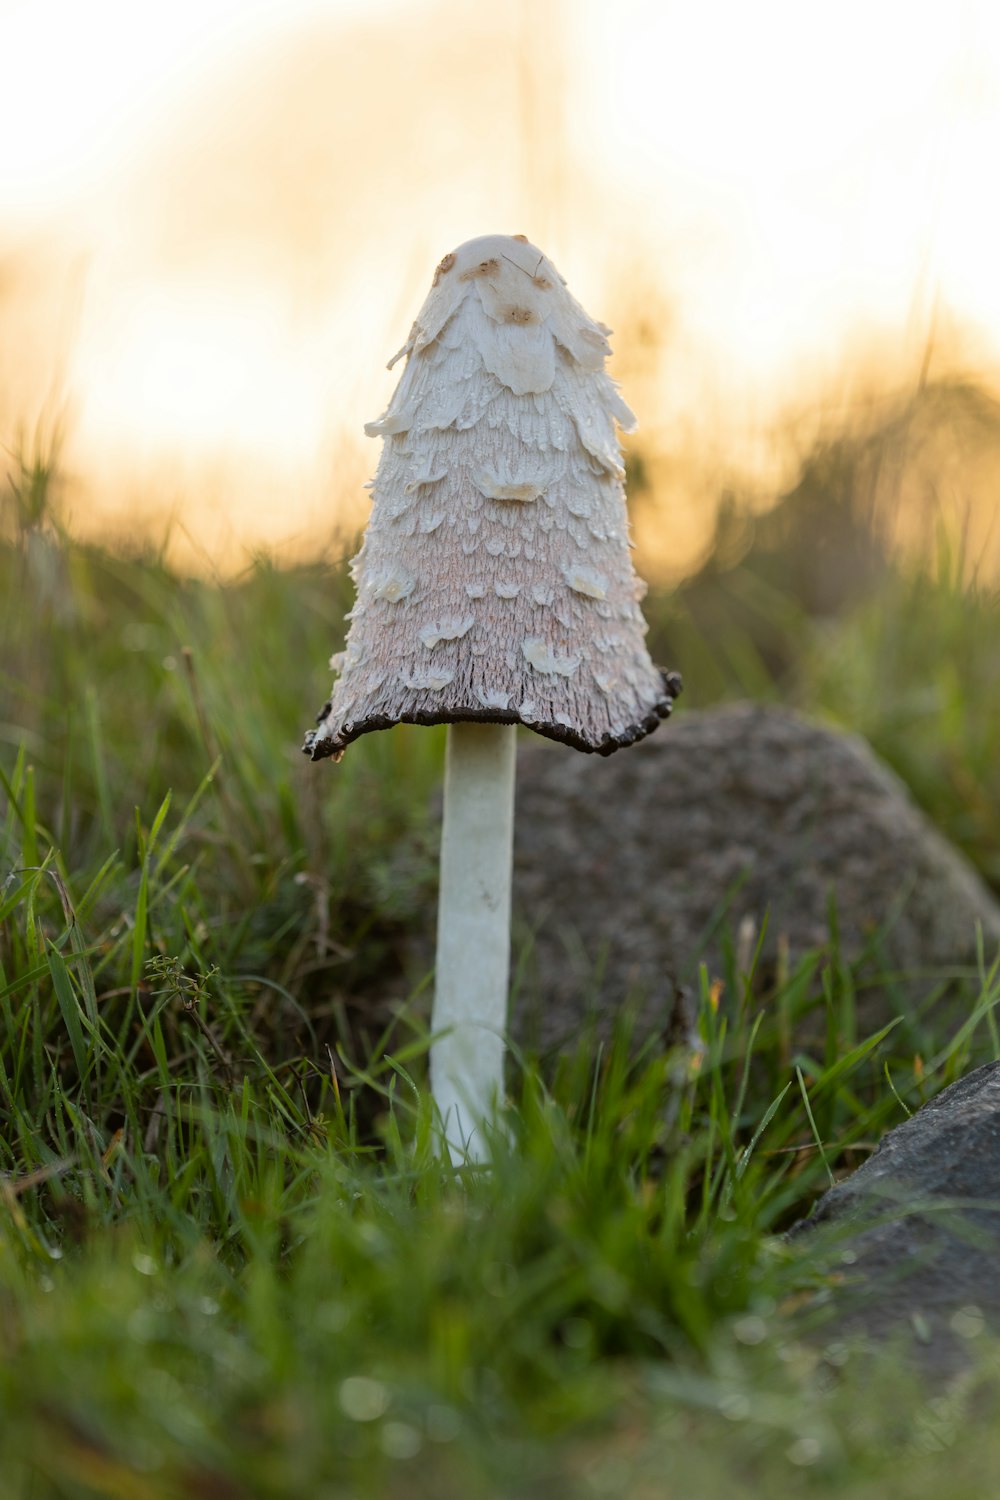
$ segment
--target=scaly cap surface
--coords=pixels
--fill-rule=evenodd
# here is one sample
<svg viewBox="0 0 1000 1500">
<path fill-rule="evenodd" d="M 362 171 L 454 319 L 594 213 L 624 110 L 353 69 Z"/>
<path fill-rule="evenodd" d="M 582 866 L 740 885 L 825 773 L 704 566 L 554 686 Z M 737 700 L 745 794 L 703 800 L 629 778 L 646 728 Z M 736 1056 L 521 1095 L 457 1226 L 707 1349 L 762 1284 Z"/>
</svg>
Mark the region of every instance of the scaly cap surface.
<svg viewBox="0 0 1000 1500">
<path fill-rule="evenodd" d="M 406 343 L 389 365 L 405 357 L 403 375 L 384 415 L 364 430 L 384 440 L 365 540 L 351 568 L 358 589 L 345 650 L 332 660 L 339 680 L 304 748 L 315 759 L 340 756 L 351 739 L 402 721 L 428 724 L 469 720 L 522 724 L 582 750 L 607 754 L 650 733 L 670 711 L 680 680 L 655 668 L 649 658 L 639 601 L 645 592 L 630 557 L 621 450 L 615 424 L 630 432 L 636 422 L 604 368 L 610 330 L 590 319 L 544 254 L 521 237 L 487 236 L 469 241 L 443 259 Z"/>
</svg>

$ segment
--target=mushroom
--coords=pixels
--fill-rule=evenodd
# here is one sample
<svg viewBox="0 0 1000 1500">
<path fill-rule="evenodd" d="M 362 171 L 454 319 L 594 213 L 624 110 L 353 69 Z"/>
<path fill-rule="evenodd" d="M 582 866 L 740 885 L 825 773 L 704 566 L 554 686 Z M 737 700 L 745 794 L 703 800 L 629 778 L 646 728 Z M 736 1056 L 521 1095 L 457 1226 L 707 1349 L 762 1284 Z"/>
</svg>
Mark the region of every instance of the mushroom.
<svg viewBox="0 0 1000 1500">
<path fill-rule="evenodd" d="M 610 330 L 589 318 L 544 254 L 522 237 L 488 236 L 471 240 L 444 257 L 404 346 L 389 364 L 405 359 L 403 374 L 384 414 L 364 430 L 383 439 L 368 530 L 351 570 L 358 591 L 334 689 L 303 749 L 314 759 L 339 759 L 352 739 L 399 723 L 448 724 L 430 1081 L 453 1159 L 483 1159 L 488 1152 L 484 1127 L 502 1094 L 510 944 L 509 932 L 516 724 L 585 752 L 607 755 L 651 733 L 670 712 L 681 679 L 654 667 L 644 643 L 643 593 L 630 559 L 622 458 L 616 425 L 631 432 L 636 422 L 604 368 Z"/>
</svg>

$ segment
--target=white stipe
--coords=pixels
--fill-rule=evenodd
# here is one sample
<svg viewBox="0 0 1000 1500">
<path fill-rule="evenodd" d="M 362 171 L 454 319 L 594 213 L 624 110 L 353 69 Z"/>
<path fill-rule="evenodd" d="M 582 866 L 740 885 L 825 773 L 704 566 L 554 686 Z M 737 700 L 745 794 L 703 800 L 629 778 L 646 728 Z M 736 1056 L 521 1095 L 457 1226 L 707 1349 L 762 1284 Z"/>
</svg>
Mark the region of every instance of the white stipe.
<svg viewBox="0 0 1000 1500">
<path fill-rule="evenodd" d="M 458 722 L 448 727 L 441 854 L 436 978 L 432 1022 L 433 1035 L 448 1031 L 432 1043 L 430 1058 L 432 1087 L 453 1161 L 484 1160 L 489 1155 L 483 1125 L 490 1121 L 503 1097 L 503 1077 L 510 957 L 510 912 L 516 733 L 513 726 Z"/>
</svg>

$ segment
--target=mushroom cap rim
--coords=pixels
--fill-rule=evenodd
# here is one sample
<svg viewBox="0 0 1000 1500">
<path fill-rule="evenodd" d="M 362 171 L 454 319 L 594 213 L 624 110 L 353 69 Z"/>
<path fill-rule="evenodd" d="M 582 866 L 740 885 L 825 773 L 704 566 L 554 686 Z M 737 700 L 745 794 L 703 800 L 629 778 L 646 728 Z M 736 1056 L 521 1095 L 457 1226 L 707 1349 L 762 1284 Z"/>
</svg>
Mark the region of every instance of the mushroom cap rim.
<svg viewBox="0 0 1000 1500">
<path fill-rule="evenodd" d="M 517 711 L 488 708 L 413 711 L 396 716 L 374 715 L 351 722 L 335 739 L 323 739 L 316 730 L 307 733 L 302 749 L 313 761 L 329 758 L 339 762 L 348 744 L 368 733 L 391 728 L 400 723 L 415 724 L 423 727 L 460 722 L 474 722 L 525 727 L 535 733 L 583 752 L 606 757 L 647 737 L 671 714 L 675 699 L 682 693 L 683 683 L 680 674 L 674 671 L 661 670 L 664 693 L 640 723 L 628 726 L 620 735 L 606 737 L 595 744 L 565 725 L 549 721 L 525 722 Z M 329 705 L 319 715 L 318 722 L 322 723 Z"/>
</svg>

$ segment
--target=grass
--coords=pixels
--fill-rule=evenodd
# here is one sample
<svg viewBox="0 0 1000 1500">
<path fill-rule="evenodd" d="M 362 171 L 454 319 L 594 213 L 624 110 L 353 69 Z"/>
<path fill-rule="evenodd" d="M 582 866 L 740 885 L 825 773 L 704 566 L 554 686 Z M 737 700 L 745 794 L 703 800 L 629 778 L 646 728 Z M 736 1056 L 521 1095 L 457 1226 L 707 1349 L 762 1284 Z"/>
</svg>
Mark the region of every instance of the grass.
<svg viewBox="0 0 1000 1500">
<path fill-rule="evenodd" d="M 853 1039 L 854 976 L 833 943 L 804 959 L 764 1004 L 745 974 L 701 975 L 698 1047 L 634 1056 L 625 1025 L 601 1052 L 582 1044 L 545 1071 L 518 1058 L 493 1170 L 453 1168 L 440 1151 L 425 1088 L 425 996 L 390 1004 L 401 942 L 433 909 L 433 870 L 422 857 L 443 736 L 410 728 L 370 737 L 336 769 L 309 766 L 297 749 L 340 631 L 349 588 L 337 565 L 280 572 L 262 559 L 230 587 L 176 579 L 158 556 L 118 556 L 66 540 L 45 505 L 45 472 L 36 465 L 15 485 L 0 551 L 0 1200 L 0 1496 L 172 1500 L 176 1497 L 657 1497 L 725 1494 L 983 1495 L 996 1469 L 996 1353 L 986 1342 L 964 1387 L 942 1396 L 920 1391 L 891 1353 L 873 1366 L 822 1327 L 837 1273 L 780 1238 L 835 1177 L 859 1164 L 885 1130 L 997 1048 L 993 1014 L 1000 988 L 990 957 L 966 987 L 970 1023 L 952 1040 L 926 1022 L 917 1056 L 889 1032 Z M 657 656 L 681 663 L 701 700 L 740 692 L 785 697 L 866 731 L 988 877 L 1000 883 L 1000 726 L 995 711 L 997 596 L 962 586 L 954 569 L 885 577 L 879 593 L 832 621 L 813 618 L 788 579 L 761 576 L 753 552 L 717 575 L 709 611 L 703 582 L 649 605 Z M 827 1015 L 825 1044 L 816 1056 L 790 1047 L 788 1017 L 815 1009 Z M 414 849 L 399 889 L 399 844 Z"/>
</svg>

